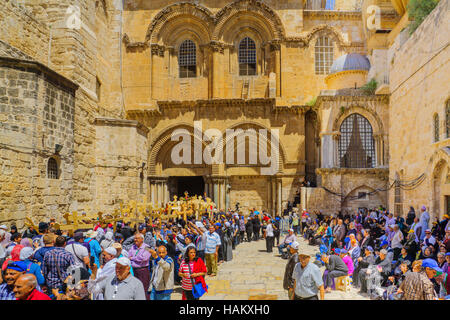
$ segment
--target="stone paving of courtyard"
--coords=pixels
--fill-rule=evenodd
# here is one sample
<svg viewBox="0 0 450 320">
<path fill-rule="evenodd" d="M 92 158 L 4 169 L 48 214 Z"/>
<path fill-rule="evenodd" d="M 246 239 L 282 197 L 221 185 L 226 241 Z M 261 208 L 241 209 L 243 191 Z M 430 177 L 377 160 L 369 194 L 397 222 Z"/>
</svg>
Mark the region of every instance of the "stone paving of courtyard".
<svg viewBox="0 0 450 320">
<path fill-rule="evenodd" d="M 236 250 L 233 250 L 233 257 L 232 261 L 221 263 L 218 268 L 218 273 L 216 277 L 206 277 L 206 282 L 209 288 L 208 293 L 203 296 L 200 300 L 263 300 L 267 299 L 278 300 L 287 300 L 288 296 L 282 285 L 284 272 L 287 261 L 280 258 L 276 247 L 275 246 L 272 253 L 266 253 L 265 240 L 263 240 L 242 243 L 237 246 Z M 349 292 L 338 291 L 334 291 L 325 294 L 325 300 L 367 300 L 368 298 L 358 294 L 358 290 L 352 287 Z M 299 237 L 298 241 L 300 245 L 300 252 L 313 255 L 318 251 L 318 247 L 308 245 L 305 240 Z M 181 290 L 179 286 L 175 286 L 175 291 L 172 295 L 172 300 L 181 300 Z M 280 239 L 280 242 L 284 239 L 283 235 Z M 322 273 L 325 268 L 321 267 Z M 314 261 L 313 257 L 310 261 Z"/>
</svg>

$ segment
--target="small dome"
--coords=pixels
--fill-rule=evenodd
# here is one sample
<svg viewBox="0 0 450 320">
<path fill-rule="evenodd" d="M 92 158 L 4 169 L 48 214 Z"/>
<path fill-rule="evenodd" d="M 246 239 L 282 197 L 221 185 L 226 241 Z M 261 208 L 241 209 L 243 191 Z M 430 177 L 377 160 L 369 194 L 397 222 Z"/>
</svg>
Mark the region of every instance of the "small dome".
<svg viewBox="0 0 450 320">
<path fill-rule="evenodd" d="M 371 66 L 368 58 L 360 54 L 354 53 L 349 53 L 351 54 L 346 54 L 342 56 L 335 60 L 331 68 L 330 73 L 331 74 L 349 70 L 364 70 L 369 71 Z"/>
</svg>

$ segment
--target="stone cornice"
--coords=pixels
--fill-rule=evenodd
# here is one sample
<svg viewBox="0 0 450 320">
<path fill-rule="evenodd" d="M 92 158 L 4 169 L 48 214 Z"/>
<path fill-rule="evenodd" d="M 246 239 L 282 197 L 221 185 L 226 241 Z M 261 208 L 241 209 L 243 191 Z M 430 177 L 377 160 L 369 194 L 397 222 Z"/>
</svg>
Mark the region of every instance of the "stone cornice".
<svg viewBox="0 0 450 320">
<path fill-rule="evenodd" d="M 362 11 L 348 11 L 328 10 L 304 10 L 302 15 L 306 18 L 311 17 L 311 18 L 315 18 L 317 17 L 323 19 L 321 18 L 343 19 L 341 18 L 352 19 L 361 19 L 362 15 Z"/>
<path fill-rule="evenodd" d="M 348 101 L 356 103 L 365 101 L 369 101 L 382 102 L 389 103 L 389 95 L 341 95 L 325 96 L 321 95 L 317 97 L 316 104 L 318 107 L 322 102 L 335 101 Z"/>
<path fill-rule="evenodd" d="M 127 49 L 138 48 L 147 48 L 148 46 L 147 42 L 132 42 L 127 34 L 125 32 L 122 39 Z"/>
<path fill-rule="evenodd" d="M 315 172 L 321 175 L 327 175 L 334 174 L 338 175 L 349 174 L 369 175 L 374 175 L 385 178 L 389 179 L 389 168 L 317 168 Z"/>
<path fill-rule="evenodd" d="M 329 74 L 325 79 L 325 81 L 327 81 L 334 78 L 338 77 L 342 75 L 349 74 L 368 74 L 368 71 L 366 70 L 346 70 L 338 72 L 331 74 Z"/>
<path fill-rule="evenodd" d="M 0 56 L 0 65 L 7 65 L 19 68 L 28 68 L 29 70 L 33 70 L 37 72 L 41 72 L 54 81 L 56 81 L 65 87 L 74 91 L 78 90 L 81 87 L 76 83 L 62 75 L 49 68 L 38 61 L 15 58 Z"/>
<path fill-rule="evenodd" d="M 98 125 L 118 126 L 129 127 L 135 127 L 139 130 L 141 130 L 146 134 L 148 134 L 149 130 L 148 128 L 139 122 L 135 120 L 118 119 L 112 118 L 97 117 L 95 120 L 95 124 Z"/>
<path fill-rule="evenodd" d="M 183 101 L 157 101 L 157 108 L 149 109 L 143 109 L 127 110 L 126 114 L 138 116 L 146 114 L 146 115 L 161 116 L 165 110 L 184 109 L 192 110 L 196 108 L 229 107 L 241 108 L 244 107 L 265 107 L 270 109 L 268 111 L 279 114 L 280 113 L 305 114 L 310 108 L 310 107 L 302 105 L 282 106 L 276 106 L 276 99 L 268 98 L 256 98 L 254 99 L 218 99 Z"/>
</svg>

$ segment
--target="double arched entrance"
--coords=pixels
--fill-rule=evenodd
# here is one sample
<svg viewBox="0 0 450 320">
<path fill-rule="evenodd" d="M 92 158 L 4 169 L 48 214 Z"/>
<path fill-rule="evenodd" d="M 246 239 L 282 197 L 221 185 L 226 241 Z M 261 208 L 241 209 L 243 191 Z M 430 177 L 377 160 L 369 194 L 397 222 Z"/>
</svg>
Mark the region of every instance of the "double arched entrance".
<svg viewBox="0 0 450 320">
<path fill-rule="evenodd" d="M 282 188 L 283 148 L 278 140 L 274 144 L 270 130 L 266 130 L 267 136 L 258 134 L 267 128 L 253 123 L 240 123 L 223 130 L 214 132 L 207 130 L 199 132 L 196 127 L 186 123 L 175 125 L 166 129 L 154 139 L 149 150 L 149 201 L 162 206 L 176 196 L 183 196 L 186 191 L 191 195 L 205 195 L 213 200 L 219 209 L 234 208 L 238 203 L 245 214 L 253 207 L 274 212 L 281 212 L 282 204 Z M 268 171 L 276 161 L 276 170 L 271 174 L 261 174 L 264 170 Z M 266 159 L 259 154 L 262 144 L 266 144 Z M 227 130 L 236 130 L 232 134 Z M 222 161 L 218 161 L 220 155 L 222 155 Z M 221 134 L 222 139 L 215 139 Z M 279 145 L 276 150 L 272 145 Z M 269 160 L 265 165 L 262 160 Z M 230 163 L 231 158 L 235 159 Z"/>
</svg>

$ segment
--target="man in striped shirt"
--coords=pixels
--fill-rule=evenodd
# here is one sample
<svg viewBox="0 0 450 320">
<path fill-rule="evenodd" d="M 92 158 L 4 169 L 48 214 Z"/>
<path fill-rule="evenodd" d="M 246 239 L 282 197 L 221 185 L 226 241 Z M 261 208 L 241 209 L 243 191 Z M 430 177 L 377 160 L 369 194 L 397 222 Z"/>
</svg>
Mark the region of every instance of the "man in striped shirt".
<svg viewBox="0 0 450 320">
<path fill-rule="evenodd" d="M 220 237 L 215 231 L 214 225 L 210 224 L 208 232 L 204 233 L 206 237 L 205 252 L 207 271 L 208 275 L 216 276 L 217 272 L 217 262 L 219 246 L 221 245 Z"/>
</svg>

